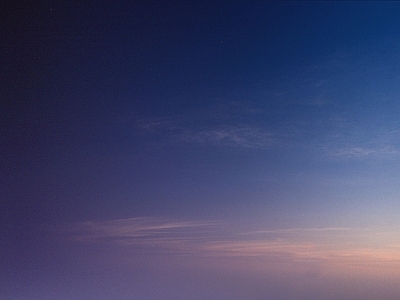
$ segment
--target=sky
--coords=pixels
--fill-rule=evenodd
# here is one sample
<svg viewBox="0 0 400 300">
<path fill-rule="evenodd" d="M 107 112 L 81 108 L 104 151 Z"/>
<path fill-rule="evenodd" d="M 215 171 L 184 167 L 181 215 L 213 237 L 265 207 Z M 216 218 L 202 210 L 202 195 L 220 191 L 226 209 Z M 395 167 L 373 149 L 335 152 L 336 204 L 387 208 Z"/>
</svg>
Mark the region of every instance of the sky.
<svg viewBox="0 0 400 300">
<path fill-rule="evenodd" d="M 0 203 L 0 298 L 13 300 L 200 299 L 255 299 L 400 299 L 400 259 L 400 120 L 400 3 L 394 2 L 149 1 L 93 1 L 82 2 L 42 1 L 38 3 L 2 4 L 1 14 Z"/>
</svg>

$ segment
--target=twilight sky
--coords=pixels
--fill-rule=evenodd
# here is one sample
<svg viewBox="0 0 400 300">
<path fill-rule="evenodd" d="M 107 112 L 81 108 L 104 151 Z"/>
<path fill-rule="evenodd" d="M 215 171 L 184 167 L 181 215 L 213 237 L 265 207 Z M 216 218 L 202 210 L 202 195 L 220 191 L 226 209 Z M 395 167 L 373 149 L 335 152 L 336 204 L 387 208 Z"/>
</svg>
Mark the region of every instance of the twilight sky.
<svg viewBox="0 0 400 300">
<path fill-rule="evenodd" d="M 0 172 L 0 298 L 13 300 L 200 299 L 368 299 L 400 299 L 400 257 L 400 3 L 391 2 L 150 1 L 102 1 L 75 3 L 53 1 L 1 7 L 1 45 Z"/>
</svg>

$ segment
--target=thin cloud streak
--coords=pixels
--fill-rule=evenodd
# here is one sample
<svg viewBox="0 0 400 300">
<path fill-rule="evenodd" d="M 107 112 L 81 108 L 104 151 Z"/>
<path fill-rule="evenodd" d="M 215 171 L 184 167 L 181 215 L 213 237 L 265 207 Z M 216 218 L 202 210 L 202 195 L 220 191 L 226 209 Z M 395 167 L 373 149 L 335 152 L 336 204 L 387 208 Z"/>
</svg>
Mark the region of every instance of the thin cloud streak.
<svg viewBox="0 0 400 300">
<path fill-rule="evenodd" d="M 363 128 L 351 121 L 339 117 L 330 119 L 329 125 L 331 133 L 326 136 L 326 141 L 322 143 L 322 148 L 327 156 L 335 159 L 350 160 L 384 159 L 394 159 L 399 157 L 400 153 L 400 133 L 398 129 L 393 129 L 394 125 L 390 126 L 390 128 L 381 127 L 370 130 Z"/>
<path fill-rule="evenodd" d="M 241 127 L 235 127 L 227 126 L 216 129 L 205 130 L 196 132 L 191 131 L 187 132 L 181 136 L 182 140 L 201 144 L 205 144 L 244 148 L 253 148 L 262 149 L 269 148 L 277 144 L 276 135 L 269 131 L 258 128 L 245 126 Z"/>
<path fill-rule="evenodd" d="M 378 129 L 374 132 L 367 132 L 358 128 L 353 124 L 339 118 L 330 118 L 320 133 L 320 138 L 311 141 L 307 136 L 307 128 L 301 129 L 304 124 L 300 124 L 296 127 L 290 126 L 283 126 L 279 131 L 252 125 L 217 125 L 206 128 L 196 128 L 182 121 L 165 119 L 141 121 L 138 127 L 144 136 L 153 138 L 156 143 L 176 145 L 190 144 L 205 147 L 224 147 L 240 149 L 256 149 L 269 150 L 278 148 L 303 149 L 314 149 L 313 153 L 318 153 L 322 156 L 337 160 L 355 160 L 388 159 L 398 158 L 400 154 L 400 136 L 397 130 Z"/>
<path fill-rule="evenodd" d="M 211 128 L 195 128 L 189 124 L 186 124 L 182 121 L 161 119 L 157 120 L 143 120 L 137 124 L 138 128 L 142 133 L 150 136 L 162 138 L 164 142 L 170 142 L 176 144 L 177 142 L 192 143 L 204 146 L 217 146 L 237 148 L 258 149 L 268 149 L 278 144 L 278 135 L 272 131 L 255 126 L 243 125 L 239 126 L 223 125 L 217 125 Z"/>
<path fill-rule="evenodd" d="M 182 233 L 186 232 L 190 233 L 193 228 L 199 231 L 207 227 L 213 226 L 217 223 L 209 222 L 198 222 L 194 221 L 182 222 L 163 220 L 159 220 L 155 218 L 143 217 L 135 218 L 114 220 L 99 222 L 88 221 L 71 225 L 65 228 L 63 232 L 72 234 L 71 238 L 74 239 L 84 241 L 91 241 L 108 238 L 123 239 L 134 239 L 154 237 L 162 238 L 173 236 L 177 237 Z"/>
<path fill-rule="evenodd" d="M 337 149 L 331 152 L 331 156 L 339 158 L 350 159 L 356 159 L 379 158 L 391 158 L 400 154 L 399 150 L 394 148 L 390 146 L 384 147 L 378 147 L 374 148 L 370 147 L 353 146 L 351 147 Z"/>
<path fill-rule="evenodd" d="M 133 218 L 100 222 L 83 222 L 66 227 L 61 232 L 74 242 L 99 243 L 128 249 L 128 255 L 132 255 L 132 251 L 140 251 L 148 256 L 160 254 L 179 255 L 183 254 L 198 257 L 220 259 L 234 259 L 245 260 L 257 257 L 262 260 L 272 259 L 279 262 L 312 262 L 327 265 L 339 265 L 348 267 L 375 268 L 381 269 L 383 266 L 400 267 L 400 245 L 397 241 L 398 236 L 377 230 L 368 229 L 334 228 L 298 228 L 274 230 L 265 230 L 243 231 L 235 230 L 227 224 L 217 222 L 185 221 L 177 221 L 152 218 Z"/>
</svg>

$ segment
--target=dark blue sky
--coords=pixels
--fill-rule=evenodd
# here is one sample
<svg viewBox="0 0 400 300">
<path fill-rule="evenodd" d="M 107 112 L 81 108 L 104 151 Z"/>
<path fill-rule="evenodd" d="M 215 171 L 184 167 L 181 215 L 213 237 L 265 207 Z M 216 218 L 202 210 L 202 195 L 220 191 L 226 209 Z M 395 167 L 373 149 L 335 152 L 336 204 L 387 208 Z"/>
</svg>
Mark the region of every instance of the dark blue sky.
<svg viewBox="0 0 400 300">
<path fill-rule="evenodd" d="M 134 1 L 69 3 L 48 2 L 1 5 L 1 67 L 0 152 L 1 246 L 0 297 L 7 299 L 279 299 L 296 295 L 303 299 L 385 299 L 398 299 L 400 291 L 390 284 L 398 279 L 399 246 L 398 241 L 400 130 L 400 78 L 399 3 L 388 2 Z M 365 289 L 357 291 L 345 282 L 357 282 Z M 328 292 L 333 285 L 337 293 Z"/>
</svg>

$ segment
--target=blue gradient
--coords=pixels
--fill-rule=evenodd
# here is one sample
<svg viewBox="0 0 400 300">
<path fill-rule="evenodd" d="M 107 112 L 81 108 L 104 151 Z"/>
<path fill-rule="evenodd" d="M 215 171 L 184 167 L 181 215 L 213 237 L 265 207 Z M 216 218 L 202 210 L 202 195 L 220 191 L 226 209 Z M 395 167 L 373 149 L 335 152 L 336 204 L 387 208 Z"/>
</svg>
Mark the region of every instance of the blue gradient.
<svg viewBox="0 0 400 300">
<path fill-rule="evenodd" d="M 84 3 L 49 3 L 3 5 L 2 42 L 0 132 L 0 240 L 0 298 L 17 300 L 38 299 L 325 299 L 399 299 L 400 259 L 399 229 L 400 131 L 400 77 L 399 2 L 285 2 L 235 1 L 199 2 L 131 1 Z"/>
</svg>

